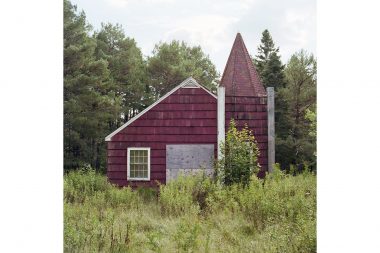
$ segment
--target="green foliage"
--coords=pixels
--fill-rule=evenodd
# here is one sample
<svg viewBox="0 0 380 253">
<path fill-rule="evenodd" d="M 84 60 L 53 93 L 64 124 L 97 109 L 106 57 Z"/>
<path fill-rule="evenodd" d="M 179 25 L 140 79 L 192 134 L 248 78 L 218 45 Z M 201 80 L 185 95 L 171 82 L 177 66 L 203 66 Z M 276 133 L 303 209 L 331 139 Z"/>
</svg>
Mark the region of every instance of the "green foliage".
<svg viewBox="0 0 380 253">
<path fill-rule="evenodd" d="M 86 167 L 76 171 L 71 171 L 65 175 L 64 182 L 64 195 L 65 201 L 71 203 L 75 202 L 82 203 L 87 199 L 85 198 L 93 197 L 96 193 L 101 192 L 105 192 L 111 189 L 111 186 L 105 177 L 97 173 L 92 169 L 90 167 Z"/>
<path fill-rule="evenodd" d="M 211 179 L 204 175 L 199 173 L 198 175 L 194 175 L 190 177 L 181 175 L 175 180 L 168 183 L 168 184 L 160 186 L 159 201 L 160 207 L 163 214 L 169 215 L 173 215 L 177 216 L 182 215 L 186 213 L 198 214 L 199 213 L 207 208 L 207 204 L 206 200 L 208 196 L 209 192 L 211 192 L 214 186 L 212 183 Z"/>
<path fill-rule="evenodd" d="M 317 117 L 316 112 L 309 109 L 306 109 L 305 115 L 305 119 L 309 121 L 310 122 L 309 127 L 309 131 L 308 133 L 310 137 L 316 137 L 317 135 L 317 126 L 316 121 Z"/>
<path fill-rule="evenodd" d="M 155 45 L 152 56 L 148 58 L 147 67 L 149 73 L 151 85 L 154 89 L 156 97 L 159 97 L 165 94 L 187 78 L 191 76 L 214 93 L 216 90 L 217 78 L 219 77 L 214 64 L 210 61 L 209 57 L 204 54 L 200 46 L 189 47 L 185 42 L 173 41 L 170 43 L 160 43 Z"/>
<path fill-rule="evenodd" d="M 122 113 L 124 121 L 125 121 L 134 116 L 140 111 L 153 102 L 149 86 L 147 85 L 148 77 L 146 69 L 146 63 L 143 59 L 141 51 L 137 46 L 135 40 L 127 37 L 124 33 L 122 26 L 118 24 L 114 25 L 109 23 L 105 24 L 103 22 L 100 31 L 96 32 L 93 37 L 96 39 L 97 45 L 95 51 L 96 58 L 108 61 L 109 65 L 111 81 L 114 85 L 114 89 L 121 98 L 122 100 Z"/>
<path fill-rule="evenodd" d="M 76 6 L 65 0 L 64 5 L 64 167 L 66 171 L 87 165 L 104 172 L 106 165 L 106 146 L 103 138 L 147 107 L 156 99 L 166 93 L 188 77 L 192 76 L 212 91 L 216 91 L 216 84 L 219 76 L 214 65 L 199 46 L 191 47 L 184 42 L 160 43 L 156 45 L 152 56 L 147 59 L 144 58 L 134 39 L 127 37 L 121 25 L 117 24 L 103 23 L 99 31 L 92 32 L 92 27 L 87 21 L 84 11 L 78 13 Z"/>
<path fill-rule="evenodd" d="M 68 1 L 64 1 L 64 163 L 65 169 L 71 169 L 83 166 L 89 164 L 99 170 L 105 167 L 105 145 L 103 139 L 110 132 L 113 122 L 119 117 L 121 108 L 121 97 L 114 90 L 115 86 L 111 81 L 108 61 L 104 59 L 96 59 L 94 54 L 96 47 L 96 40 L 87 35 L 91 30 L 91 26 L 87 23 L 84 11 L 78 14 L 75 7 Z"/>
<path fill-rule="evenodd" d="M 279 54 L 279 47 L 276 48 L 272 38 L 268 30 L 263 30 L 261 42 L 258 48 L 258 53 L 255 58 L 254 62 L 265 87 L 275 87 L 275 104 L 276 154 L 276 161 L 280 163 L 284 169 L 294 164 L 298 167 L 302 167 L 305 162 L 310 164 L 314 170 L 316 166 L 316 120 L 310 113 L 307 117 L 307 110 L 315 111 L 316 97 L 316 61 L 313 56 L 308 54 L 302 50 L 294 54 L 289 61 L 286 66 L 282 65 Z"/>
<path fill-rule="evenodd" d="M 248 185 L 235 184 L 230 186 L 224 186 L 201 175 L 182 177 L 160 187 L 160 194 L 158 202 L 153 190 L 149 191 L 145 189 L 133 191 L 129 188 L 118 188 L 107 183 L 106 178 L 90 169 L 71 172 L 64 176 L 64 252 L 235 252 L 316 252 L 316 175 L 308 171 L 292 176 L 281 171 L 277 165 L 273 173 L 268 174 L 264 180 L 253 176 Z M 206 207 L 200 210 L 201 204 L 200 192 L 205 195 Z M 169 203 L 170 196 L 176 199 Z M 183 204 L 186 208 L 178 208 Z"/>
<path fill-rule="evenodd" d="M 267 29 L 263 31 L 262 36 L 261 43 L 258 48 L 258 53 L 254 59 L 254 61 L 262 82 L 265 87 L 274 87 L 275 91 L 275 131 L 277 138 L 275 143 L 276 155 L 276 161 L 287 167 L 294 156 L 294 146 L 287 143 L 285 141 L 290 132 L 289 113 L 289 102 L 292 98 L 286 95 L 284 90 L 287 85 L 284 70 L 285 66 L 281 63 L 278 46 L 277 49 L 268 30 Z"/>
<path fill-rule="evenodd" d="M 287 86 L 282 91 L 283 96 L 287 99 L 287 121 L 289 128 L 287 133 L 276 137 L 276 160 L 281 162 L 283 166 L 288 167 L 290 163 L 299 166 L 306 162 L 309 163 L 315 170 L 316 162 L 316 118 L 312 113 L 316 107 L 316 85 L 317 81 L 316 70 L 316 61 L 313 55 L 302 50 L 292 55 L 286 67 L 285 72 L 287 82 Z"/>
<path fill-rule="evenodd" d="M 255 139 L 252 132 L 248 128 L 246 125 L 240 132 L 236 127 L 234 120 L 232 119 L 230 123 L 229 129 L 226 135 L 225 142 L 221 144 L 221 149 L 222 157 L 217 164 L 217 177 L 223 184 L 230 185 L 236 183 L 241 183 L 244 185 L 248 184 L 253 174 L 259 172 L 260 166 L 258 163 L 259 150 Z"/>
<path fill-rule="evenodd" d="M 262 34 L 261 43 L 258 47 L 257 52 L 258 52 L 255 58 L 254 57 L 254 62 L 259 73 L 262 82 L 265 87 L 274 87 L 276 92 L 280 88 L 285 86 L 284 66 L 280 60 L 279 49 L 278 47 L 276 48 L 272 38 L 268 30 L 266 28 Z"/>
<path fill-rule="evenodd" d="M 174 235 L 174 240 L 175 240 L 178 252 L 197 252 L 198 248 L 197 238 L 198 238 L 200 231 L 200 226 L 198 222 L 193 220 L 191 220 L 187 217 L 183 217 L 180 221 L 177 227 L 176 231 Z"/>
</svg>

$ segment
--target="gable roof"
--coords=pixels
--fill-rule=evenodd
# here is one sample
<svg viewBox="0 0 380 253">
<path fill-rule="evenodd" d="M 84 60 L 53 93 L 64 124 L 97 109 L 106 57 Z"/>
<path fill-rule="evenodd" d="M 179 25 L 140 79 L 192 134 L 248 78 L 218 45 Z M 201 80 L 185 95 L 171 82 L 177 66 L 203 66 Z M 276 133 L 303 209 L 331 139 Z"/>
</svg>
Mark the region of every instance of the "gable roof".
<svg viewBox="0 0 380 253">
<path fill-rule="evenodd" d="M 132 118 L 113 132 L 106 137 L 105 136 L 105 141 L 111 141 L 111 138 L 123 129 L 132 123 L 139 118 L 148 111 L 166 98 L 176 91 L 181 88 L 201 88 L 211 95 L 213 97 L 217 100 L 217 96 L 201 85 L 193 78 L 189 77 L 181 83 L 159 99 L 151 105 L 149 106 L 134 117 Z"/>
<path fill-rule="evenodd" d="M 220 86 L 225 87 L 226 91 L 225 90 L 226 96 L 266 96 L 266 92 L 264 87 L 262 84 L 245 45 L 242 37 L 240 33 L 237 33 L 236 37 L 227 62 L 221 81 Z"/>
</svg>

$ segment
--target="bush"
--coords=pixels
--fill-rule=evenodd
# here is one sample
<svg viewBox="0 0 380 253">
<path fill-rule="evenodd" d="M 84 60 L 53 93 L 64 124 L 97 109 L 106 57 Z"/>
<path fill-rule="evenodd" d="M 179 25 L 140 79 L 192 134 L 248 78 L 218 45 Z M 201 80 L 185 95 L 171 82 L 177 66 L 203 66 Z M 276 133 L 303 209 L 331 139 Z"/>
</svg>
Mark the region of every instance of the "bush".
<svg viewBox="0 0 380 253">
<path fill-rule="evenodd" d="M 175 180 L 171 181 L 166 185 L 160 185 L 159 202 L 161 209 L 161 213 L 168 215 L 181 215 L 185 213 L 190 213 L 197 214 L 200 209 L 199 205 L 194 201 L 193 196 L 193 191 L 197 182 L 198 178 L 194 176 L 185 176 L 181 175 Z"/>
<path fill-rule="evenodd" d="M 102 175 L 98 173 L 90 167 L 85 167 L 78 170 L 70 171 L 64 178 L 64 197 L 67 202 L 79 202 L 83 203 L 87 198 L 93 196 L 98 192 L 105 192 L 113 186 L 107 181 L 107 178 Z"/>
<path fill-rule="evenodd" d="M 211 180 L 209 177 L 201 173 L 194 175 L 186 175 L 188 176 L 181 175 L 175 180 L 171 181 L 166 185 L 160 185 L 159 202 L 163 214 L 164 214 L 177 216 L 186 213 L 198 214 L 199 212 L 204 211 L 208 208 L 207 203 L 208 195 L 212 193 L 216 188 L 215 184 Z"/>
<path fill-rule="evenodd" d="M 225 142 L 221 144 L 222 159 L 218 161 L 216 170 L 217 172 L 217 176 L 222 183 L 226 185 L 230 185 L 236 183 L 241 183 L 245 186 L 248 185 L 252 175 L 259 172 L 260 166 L 258 162 L 259 150 L 255 139 L 251 131 L 246 126 L 240 131 L 237 130 L 234 120 L 232 119 L 227 133 Z"/>
<path fill-rule="evenodd" d="M 316 252 L 316 175 L 308 170 L 295 176 L 284 173 L 277 167 L 262 180 L 252 174 L 249 184 L 234 184 L 227 186 L 211 180 L 204 175 L 182 176 L 166 185 L 161 185 L 158 201 L 154 190 L 146 188 L 134 190 L 128 187 L 119 188 L 107 183 L 106 177 L 95 173 L 91 170 L 74 172 L 65 175 L 64 232 L 64 252 L 270 252 Z"/>
</svg>

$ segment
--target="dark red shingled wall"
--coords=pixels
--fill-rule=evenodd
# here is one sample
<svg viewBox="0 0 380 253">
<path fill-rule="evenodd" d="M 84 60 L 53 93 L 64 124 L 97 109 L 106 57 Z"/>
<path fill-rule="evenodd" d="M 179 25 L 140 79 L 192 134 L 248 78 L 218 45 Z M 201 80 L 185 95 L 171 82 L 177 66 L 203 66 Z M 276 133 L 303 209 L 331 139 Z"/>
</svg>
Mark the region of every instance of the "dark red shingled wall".
<svg viewBox="0 0 380 253">
<path fill-rule="evenodd" d="M 130 185 L 133 186 L 156 185 L 155 180 L 165 184 L 166 179 L 166 144 L 214 144 L 215 149 L 213 153 L 217 154 L 217 100 L 211 95 L 201 88 L 180 88 L 148 111 L 139 118 L 112 137 L 108 143 L 107 166 L 107 175 L 110 182 L 122 186 Z M 151 174 L 150 181 L 127 181 L 127 147 L 151 147 Z"/>
<path fill-rule="evenodd" d="M 266 172 L 268 168 L 268 158 L 267 151 L 268 145 L 267 112 L 267 97 L 240 97 L 226 96 L 225 101 L 225 111 L 226 117 L 225 124 L 226 132 L 232 118 L 235 120 L 238 129 L 243 128 L 246 123 L 248 127 L 253 133 L 255 138 L 258 143 L 259 151 L 260 149 L 259 163 L 262 168 L 262 172 L 258 175 L 263 176 L 265 170 Z"/>
<path fill-rule="evenodd" d="M 257 72 L 253 64 L 240 33 L 238 33 L 236 37 L 227 62 L 220 85 L 224 87 L 226 96 L 225 101 L 226 125 L 226 132 L 228 129 L 229 123 L 232 117 L 234 119 L 238 127 L 243 127 L 246 123 L 251 131 L 252 130 L 257 141 L 260 151 L 259 163 L 262 167 L 263 171 L 267 171 L 268 167 L 268 156 L 267 152 L 268 144 L 267 113 L 267 95 L 264 87 L 261 82 Z M 263 172 L 259 174 L 262 176 Z"/>
</svg>

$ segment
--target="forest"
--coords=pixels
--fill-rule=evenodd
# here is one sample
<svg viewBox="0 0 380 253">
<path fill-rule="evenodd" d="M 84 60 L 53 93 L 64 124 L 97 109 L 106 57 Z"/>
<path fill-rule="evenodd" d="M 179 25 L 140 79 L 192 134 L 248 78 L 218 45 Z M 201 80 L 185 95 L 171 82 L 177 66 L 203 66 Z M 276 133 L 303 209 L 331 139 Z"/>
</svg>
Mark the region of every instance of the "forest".
<svg viewBox="0 0 380 253">
<path fill-rule="evenodd" d="M 86 18 L 86 14 L 69 1 L 65 0 L 64 5 L 64 171 L 66 172 L 87 166 L 94 168 L 100 173 L 104 173 L 106 168 L 106 144 L 103 138 L 116 129 L 185 79 L 191 76 L 214 93 L 221 75 L 206 53 L 198 46 L 191 46 L 184 41 L 157 42 L 149 56 L 144 56 L 136 41 L 128 35 L 128 31 L 118 24 L 102 23 L 100 30 L 94 30 Z M 252 58 L 265 87 L 274 87 L 276 96 L 275 126 L 276 132 L 276 161 L 284 169 L 294 168 L 299 169 L 306 167 L 316 170 L 316 72 L 317 62 L 314 56 L 302 49 L 294 53 L 285 65 L 282 61 L 280 51 L 268 30 L 263 30 L 260 45 L 248 45 L 249 48 L 258 48 Z"/>
</svg>

